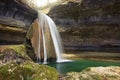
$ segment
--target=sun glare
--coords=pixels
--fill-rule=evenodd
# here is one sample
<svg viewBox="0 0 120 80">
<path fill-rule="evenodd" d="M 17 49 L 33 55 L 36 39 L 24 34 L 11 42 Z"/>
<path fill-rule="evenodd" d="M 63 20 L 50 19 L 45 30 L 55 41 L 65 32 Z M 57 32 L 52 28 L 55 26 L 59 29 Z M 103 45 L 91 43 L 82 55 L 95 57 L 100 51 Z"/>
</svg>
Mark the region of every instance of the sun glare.
<svg viewBox="0 0 120 80">
<path fill-rule="evenodd" d="M 35 0 L 35 2 L 36 6 L 41 7 L 43 7 L 50 3 L 53 3 L 57 1 L 58 0 Z"/>
<path fill-rule="evenodd" d="M 57 0 L 49 0 L 49 3 L 53 3 L 58 1 Z"/>
</svg>

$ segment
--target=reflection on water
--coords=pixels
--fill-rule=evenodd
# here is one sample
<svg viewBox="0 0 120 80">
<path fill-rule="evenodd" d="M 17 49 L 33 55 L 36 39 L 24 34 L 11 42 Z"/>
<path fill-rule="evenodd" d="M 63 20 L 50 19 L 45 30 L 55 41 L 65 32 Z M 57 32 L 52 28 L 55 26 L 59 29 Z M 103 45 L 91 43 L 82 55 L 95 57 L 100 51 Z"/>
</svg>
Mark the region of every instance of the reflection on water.
<svg viewBox="0 0 120 80">
<path fill-rule="evenodd" d="M 58 70 L 58 72 L 63 74 L 69 72 L 74 72 L 72 71 L 77 72 L 78 72 L 88 67 L 92 67 L 105 66 L 120 66 L 120 62 L 111 62 L 103 61 L 89 60 L 78 60 L 76 61 L 69 62 L 63 63 L 52 63 L 48 64 L 49 66 L 54 67 Z"/>
</svg>

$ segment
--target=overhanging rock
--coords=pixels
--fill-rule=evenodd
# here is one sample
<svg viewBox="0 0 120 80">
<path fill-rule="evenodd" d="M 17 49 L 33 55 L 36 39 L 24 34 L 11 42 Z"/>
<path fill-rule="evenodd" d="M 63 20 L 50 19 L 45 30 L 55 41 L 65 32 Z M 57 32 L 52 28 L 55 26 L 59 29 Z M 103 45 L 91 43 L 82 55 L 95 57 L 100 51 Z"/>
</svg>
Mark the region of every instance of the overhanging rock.
<svg viewBox="0 0 120 80">
<path fill-rule="evenodd" d="M 28 29 L 28 28 L 31 24 L 37 17 L 37 11 L 36 11 L 25 5 L 21 3 L 17 0 L 0 0 L 0 23 L 3 24 L 11 26 L 22 27 L 20 28 Z"/>
<path fill-rule="evenodd" d="M 27 5 L 20 2 L 19 1 L 21 0 L 0 0 L 0 44 L 18 44 L 23 43 L 24 39 L 26 35 L 26 33 L 31 24 L 32 24 L 37 17 L 37 11 L 36 11 L 33 9 L 27 6 Z"/>
</svg>

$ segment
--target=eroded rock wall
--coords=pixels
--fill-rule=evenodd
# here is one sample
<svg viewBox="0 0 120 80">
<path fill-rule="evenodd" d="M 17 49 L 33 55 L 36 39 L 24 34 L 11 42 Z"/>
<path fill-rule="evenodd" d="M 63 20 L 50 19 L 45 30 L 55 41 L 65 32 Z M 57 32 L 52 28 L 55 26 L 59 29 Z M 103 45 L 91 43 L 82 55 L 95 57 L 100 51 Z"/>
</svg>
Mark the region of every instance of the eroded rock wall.
<svg viewBox="0 0 120 80">
<path fill-rule="evenodd" d="M 3 44 L 18 44 L 23 43 L 24 39 L 26 35 L 26 33 L 32 23 L 37 17 L 37 12 L 33 9 L 24 4 L 19 2 L 19 0 L 0 0 L 0 45 Z"/>
<path fill-rule="evenodd" d="M 55 22 L 58 26 L 60 32 L 62 36 L 63 42 L 64 45 L 67 46 L 85 46 L 100 47 L 105 45 L 106 46 L 113 46 L 115 43 L 115 46 L 119 47 L 120 45 L 120 40 L 119 36 L 120 30 L 120 10 L 120 1 L 116 0 L 78 0 L 66 0 L 68 1 L 64 1 L 62 4 L 54 6 L 50 11 L 48 14 L 48 15 L 52 17 Z"/>
</svg>

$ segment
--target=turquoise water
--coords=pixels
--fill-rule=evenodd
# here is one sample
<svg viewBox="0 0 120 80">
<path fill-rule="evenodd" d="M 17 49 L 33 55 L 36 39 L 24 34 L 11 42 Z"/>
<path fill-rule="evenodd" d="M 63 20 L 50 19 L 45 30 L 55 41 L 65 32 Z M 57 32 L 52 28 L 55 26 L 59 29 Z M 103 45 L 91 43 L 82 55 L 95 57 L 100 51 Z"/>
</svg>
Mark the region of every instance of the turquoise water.
<svg viewBox="0 0 120 80">
<path fill-rule="evenodd" d="M 64 74 L 68 72 L 74 72 L 72 71 L 76 72 L 79 72 L 84 69 L 88 67 L 92 67 L 105 66 L 120 66 L 120 62 L 115 62 L 103 61 L 89 60 L 75 60 L 77 61 L 63 63 L 52 63 L 48 64 L 49 66 L 54 67 L 59 71 L 57 72 Z"/>
</svg>

